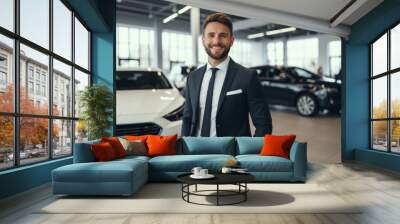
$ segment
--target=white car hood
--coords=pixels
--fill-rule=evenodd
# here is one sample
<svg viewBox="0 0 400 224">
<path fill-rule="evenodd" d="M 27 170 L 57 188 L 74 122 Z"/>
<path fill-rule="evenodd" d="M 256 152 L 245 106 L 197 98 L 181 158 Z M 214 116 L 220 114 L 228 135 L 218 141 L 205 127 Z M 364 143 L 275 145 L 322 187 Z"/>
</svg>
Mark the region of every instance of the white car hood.
<svg viewBox="0 0 400 224">
<path fill-rule="evenodd" d="M 116 119 L 116 123 L 120 124 L 139 123 L 153 121 L 171 112 L 184 104 L 184 99 L 176 89 L 157 90 L 153 89 L 153 90 L 121 90 L 116 91 L 116 113 L 117 111 Z"/>
</svg>

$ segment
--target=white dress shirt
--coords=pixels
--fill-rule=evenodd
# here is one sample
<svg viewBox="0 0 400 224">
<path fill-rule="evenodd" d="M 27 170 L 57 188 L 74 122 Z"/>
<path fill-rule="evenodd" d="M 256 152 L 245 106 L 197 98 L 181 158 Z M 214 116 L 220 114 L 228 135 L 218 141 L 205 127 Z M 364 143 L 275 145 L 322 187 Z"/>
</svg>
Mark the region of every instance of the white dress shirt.
<svg viewBox="0 0 400 224">
<path fill-rule="evenodd" d="M 215 67 L 218 68 L 216 74 L 213 92 L 212 104 L 211 119 L 210 133 L 210 137 L 214 137 L 217 136 L 216 129 L 216 119 L 218 103 L 220 96 L 222 88 L 226 75 L 228 66 L 230 59 L 229 55 L 225 60 Z M 203 123 L 203 120 L 205 108 L 208 89 L 209 83 L 211 78 L 212 72 L 211 68 L 214 67 L 207 63 L 206 67 L 206 71 L 204 75 L 201 87 L 199 102 L 200 116 L 198 126 L 197 124 L 196 136 L 201 136 L 201 127 Z"/>
</svg>

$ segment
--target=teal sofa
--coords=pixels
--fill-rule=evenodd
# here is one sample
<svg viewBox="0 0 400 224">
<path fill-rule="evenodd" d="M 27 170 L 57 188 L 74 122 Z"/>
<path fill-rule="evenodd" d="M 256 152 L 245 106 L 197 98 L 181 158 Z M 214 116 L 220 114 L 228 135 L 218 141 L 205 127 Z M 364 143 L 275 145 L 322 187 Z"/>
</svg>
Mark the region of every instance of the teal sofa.
<svg viewBox="0 0 400 224">
<path fill-rule="evenodd" d="M 184 137 L 177 140 L 177 155 L 152 157 L 140 156 L 128 156 L 121 159 L 105 162 L 96 162 L 89 145 L 99 142 L 95 141 L 75 144 L 74 163 L 52 170 L 52 185 L 54 194 L 81 195 L 131 195 L 147 182 L 176 181 L 176 177 L 181 174 L 190 172 L 193 167 L 199 166 L 208 169 L 212 172 L 218 172 L 230 160 L 236 160 L 241 168 L 247 168 L 249 172 L 255 176 L 257 182 L 305 182 L 307 169 L 307 143 L 295 142 L 292 146 L 289 159 L 273 156 L 262 156 L 258 155 L 263 144 L 263 137 L 213 137 L 209 138 L 195 137 Z"/>
</svg>

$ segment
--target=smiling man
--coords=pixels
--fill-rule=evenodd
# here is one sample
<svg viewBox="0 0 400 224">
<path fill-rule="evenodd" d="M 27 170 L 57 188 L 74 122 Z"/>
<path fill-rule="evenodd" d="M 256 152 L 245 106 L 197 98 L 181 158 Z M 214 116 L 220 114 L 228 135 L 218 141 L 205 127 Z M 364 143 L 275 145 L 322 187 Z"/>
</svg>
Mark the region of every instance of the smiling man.
<svg viewBox="0 0 400 224">
<path fill-rule="evenodd" d="M 222 13 L 216 13 L 208 16 L 203 25 L 202 43 L 208 55 L 208 63 L 204 66 L 190 73 L 188 77 L 185 92 L 185 105 L 183 118 L 182 133 L 183 136 L 201 136 L 205 137 L 216 136 L 251 136 L 249 118 L 249 113 L 256 129 L 254 136 L 263 136 L 272 132 L 272 122 L 268 106 L 259 81 L 255 72 L 240 65 L 233 61 L 228 55 L 230 49 L 234 42 L 232 27 L 232 23 L 229 17 Z"/>
</svg>

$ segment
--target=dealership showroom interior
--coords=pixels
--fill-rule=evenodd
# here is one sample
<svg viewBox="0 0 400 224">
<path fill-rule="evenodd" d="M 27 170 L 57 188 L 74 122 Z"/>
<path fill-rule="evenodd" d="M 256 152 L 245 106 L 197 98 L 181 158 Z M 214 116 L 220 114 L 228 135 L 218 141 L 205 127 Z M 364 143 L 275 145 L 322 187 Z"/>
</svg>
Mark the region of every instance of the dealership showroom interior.
<svg viewBox="0 0 400 224">
<path fill-rule="evenodd" d="M 396 224 L 400 222 L 400 0 L 101 0 L 0 0 L 0 223 L 48 224 L 53 223 L 161 223 L 237 224 L 268 223 L 363 223 Z"/>
</svg>

